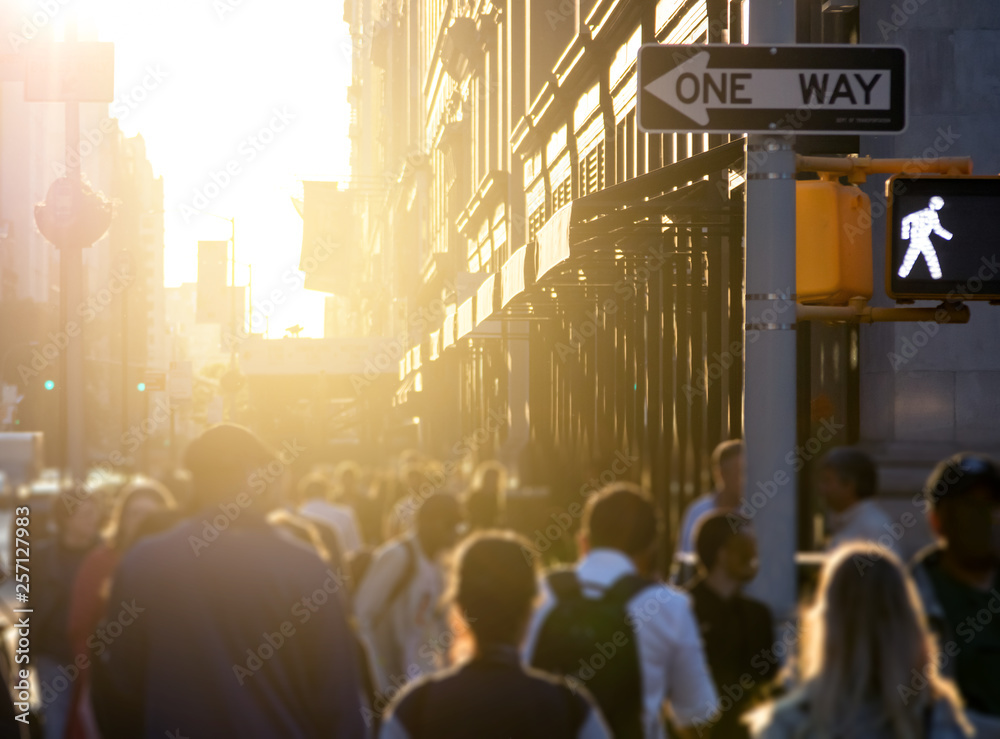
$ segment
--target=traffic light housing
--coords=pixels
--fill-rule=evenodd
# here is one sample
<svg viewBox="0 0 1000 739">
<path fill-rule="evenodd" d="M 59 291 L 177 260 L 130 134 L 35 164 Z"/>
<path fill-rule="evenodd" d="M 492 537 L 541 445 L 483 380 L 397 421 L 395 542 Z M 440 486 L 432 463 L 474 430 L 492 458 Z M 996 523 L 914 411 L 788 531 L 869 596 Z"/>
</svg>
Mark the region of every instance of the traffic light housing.
<svg viewBox="0 0 1000 739">
<path fill-rule="evenodd" d="M 885 184 L 888 203 L 886 253 L 886 292 L 897 301 L 922 299 L 956 301 L 981 300 L 1000 301 L 1000 228 L 996 220 L 1000 214 L 1000 176 L 908 176 L 896 175 Z"/>
<path fill-rule="evenodd" d="M 855 185 L 843 185 L 833 180 L 822 179 L 796 182 L 796 290 L 798 303 L 811 305 L 846 306 L 851 298 L 858 296 L 869 298 L 873 295 L 873 278 L 870 198 Z"/>
</svg>

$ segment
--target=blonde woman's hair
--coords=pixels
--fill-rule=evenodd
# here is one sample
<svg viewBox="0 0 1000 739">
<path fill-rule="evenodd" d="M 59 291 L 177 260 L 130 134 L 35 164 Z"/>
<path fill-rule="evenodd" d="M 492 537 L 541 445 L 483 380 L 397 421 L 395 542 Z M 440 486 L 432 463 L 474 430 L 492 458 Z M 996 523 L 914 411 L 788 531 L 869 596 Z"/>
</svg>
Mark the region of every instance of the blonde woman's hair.
<svg viewBox="0 0 1000 739">
<path fill-rule="evenodd" d="M 934 701 L 946 700 L 960 724 L 965 721 L 955 685 L 938 674 L 938 651 L 927 627 L 925 615 L 912 580 L 892 551 L 870 544 L 857 543 L 844 546 L 835 551 L 823 570 L 816 602 L 807 615 L 802 671 L 810 709 L 809 736 L 849 736 L 862 708 L 880 705 L 896 739 L 919 739 L 925 736 L 925 712 Z"/>
</svg>

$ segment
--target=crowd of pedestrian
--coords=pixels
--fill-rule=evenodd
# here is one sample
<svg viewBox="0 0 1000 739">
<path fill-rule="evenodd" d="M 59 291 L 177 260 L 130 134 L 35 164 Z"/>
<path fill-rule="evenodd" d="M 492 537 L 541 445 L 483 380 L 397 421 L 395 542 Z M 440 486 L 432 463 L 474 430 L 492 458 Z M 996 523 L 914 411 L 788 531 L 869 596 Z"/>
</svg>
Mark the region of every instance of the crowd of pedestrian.
<svg viewBox="0 0 1000 739">
<path fill-rule="evenodd" d="M 36 702 L 30 736 L 58 739 L 197 737 L 520 738 L 723 739 L 1000 737 L 1000 466 L 981 455 L 959 454 L 938 464 L 917 502 L 938 539 L 907 563 L 886 508 L 879 506 L 876 465 L 853 447 L 832 450 L 818 464 L 817 488 L 827 510 L 830 547 L 815 592 L 799 614 L 775 614 L 745 591 L 759 573 L 757 542 L 752 521 L 740 514 L 745 449 L 741 441 L 725 442 L 711 456 L 715 489 L 692 504 L 683 519 L 676 553 L 684 568 L 668 583 L 657 570 L 665 529 L 650 493 L 629 482 L 614 482 L 588 496 L 570 545 L 577 558 L 542 572 L 535 547 L 508 515 L 508 472 L 497 461 L 484 462 L 464 483 L 442 465 L 410 452 L 385 469 L 367 470 L 352 462 L 315 466 L 294 482 L 273 449 L 246 428 L 224 423 L 208 430 L 186 450 L 181 474 L 162 483 L 138 477 L 114 492 L 76 487 L 62 493 L 53 510 L 54 536 L 33 554 L 32 649 Z M 0 705 L 0 736 L 28 736 L 8 701 Z"/>
</svg>

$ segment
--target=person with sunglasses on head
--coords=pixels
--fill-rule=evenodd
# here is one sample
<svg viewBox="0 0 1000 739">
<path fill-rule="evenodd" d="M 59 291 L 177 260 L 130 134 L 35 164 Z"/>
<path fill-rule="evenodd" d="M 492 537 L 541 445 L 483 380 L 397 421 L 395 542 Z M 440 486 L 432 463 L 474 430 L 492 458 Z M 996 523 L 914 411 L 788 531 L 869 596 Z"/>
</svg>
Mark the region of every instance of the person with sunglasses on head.
<svg viewBox="0 0 1000 739">
<path fill-rule="evenodd" d="M 941 461 L 931 474 L 924 489 L 926 512 L 939 541 L 918 554 L 911 568 L 932 629 L 936 632 L 941 650 L 942 673 L 955 679 L 967 707 L 969 719 L 980 736 L 1000 737 L 1000 465 L 981 455 L 960 453 Z"/>
</svg>

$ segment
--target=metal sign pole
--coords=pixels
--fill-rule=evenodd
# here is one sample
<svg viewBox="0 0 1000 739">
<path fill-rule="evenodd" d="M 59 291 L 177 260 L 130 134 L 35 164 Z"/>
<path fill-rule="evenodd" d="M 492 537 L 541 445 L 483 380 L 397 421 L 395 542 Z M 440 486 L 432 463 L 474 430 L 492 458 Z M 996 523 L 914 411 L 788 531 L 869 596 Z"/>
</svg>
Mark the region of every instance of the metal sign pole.
<svg viewBox="0 0 1000 739">
<path fill-rule="evenodd" d="M 66 468 L 73 479 L 82 480 L 86 470 L 84 403 L 85 384 L 84 380 L 83 341 L 82 336 L 69 341 L 65 351 L 64 369 L 65 435 L 65 452 Z M 83 301 L 83 248 L 91 244 L 71 243 L 60 247 L 60 295 L 63 323 L 59 330 L 65 331 L 77 308 Z M 81 176 L 79 102 L 68 100 L 65 104 L 65 139 L 66 177 L 74 183 L 79 183 Z M 65 41 L 75 42 L 77 34 L 75 19 L 71 18 L 66 28 Z"/>
<path fill-rule="evenodd" d="M 768 604 L 778 621 L 793 614 L 796 603 L 795 553 L 797 544 L 797 478 L 793 467 L 796 442 L 796 380 L 795 241 L 796 233 L 794 136 L 777 133 L 748 136 L 745 237 L 746 301 L 744 425 L 746 446 L 745 511 L 751 517 L 757 535 L 761 569 L 750 589 L 753 594 Z M 750 7 L 750 42 L 757 44 L 795 43 L 795 0 L 752 0 Z"/>
</svg>

